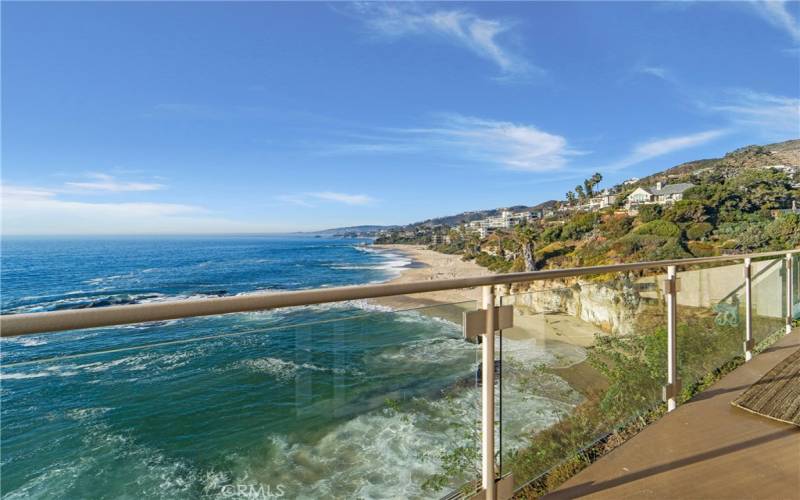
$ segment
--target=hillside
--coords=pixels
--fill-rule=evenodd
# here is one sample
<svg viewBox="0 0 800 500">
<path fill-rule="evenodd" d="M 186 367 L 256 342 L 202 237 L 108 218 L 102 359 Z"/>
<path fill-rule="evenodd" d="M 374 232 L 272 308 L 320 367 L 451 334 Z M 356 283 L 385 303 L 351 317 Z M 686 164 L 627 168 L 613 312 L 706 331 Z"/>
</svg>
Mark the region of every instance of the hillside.
<svg viewBox="0 0 800 500">
<path fill-rule="evenodd" d="M 679 176 L 683 176 L 707 169 L 740 169 L 779 165 L 800 166 L 800 139 L 762 146 L 752 145 L 741 148 L 728 153 L 722 158 L 703 159 L 684 163 L 668 169 L 662 172 L 658 172 L 645 177 L 640 181 L 650 183 L 656 180 Z"/>
<path fill-rule="evenodd" d="M 800 139 L 776 144 L 742 147 L 719 158 L 688 162 L 649 176 L 633 184 L 614 186 L 616 201 L 602 209 L 588 205 L 589 193 L 597 193 L 592 182 L 603 177 L 598 174 L 585 182 L 588 190 L 570 194 L 573 198 L 568 201 L 548 202 L 556 208 L 554 215 L 508 229 L 495 229 L 482 238 L 476 230 L 464 225 L 451 227 L 444 242 L 434 246 L 439 251 L 460 254 L 496 271 L 502 272 L 561 267 L 588 266 L 647 260 L 673 259 L 794 248 L 800 246 L 800 211 L 792 208 L 800 199 Z M 657 181 L 672 184 L 689 183 L 678 199 L 652 200 L 639 205 L 625 206 L 626 197 L 638 186 L 651 186 Z M 420 225 L 412 232 L 405 231 L 396 242 L 431 243 L 433 234 Z"/>
<path fill-rule="evenodd" d="M 464 212 L 453 215 L 433 218 L 407 225 L 407 228 L 419 226 L 426 226 L 430 227 L 440 225 L 453 226 L 498 215 L 502 210 L 507 209 L 514 212 L 537 211 L 549 208 L 556 204 L 557 200 L 551 200 L 532 206 L 518 205 L 507 207 Z"/>
</svg>

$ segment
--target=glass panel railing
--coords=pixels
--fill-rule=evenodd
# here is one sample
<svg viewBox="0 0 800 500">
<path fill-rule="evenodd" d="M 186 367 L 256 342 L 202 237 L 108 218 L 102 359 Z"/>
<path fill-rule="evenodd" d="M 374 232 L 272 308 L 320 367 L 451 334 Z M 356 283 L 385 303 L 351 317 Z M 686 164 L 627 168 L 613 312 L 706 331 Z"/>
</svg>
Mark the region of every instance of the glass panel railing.
<svg viewBox="0 0 800 500">
<path fill-rule="evenodd" d="M 752 321 L 753 337 L 757 347 L 769 339 L 773 335 L 784 331 L 786 314 L 786 261 L 782 257 L 752 262 L 752 282 L 751 286 L 752 294 Z"/>
<path fill-rule="evenodd" d="M 678 376 L 682 390 L 679 403 L 692 395 L 703 380 L 727 363 L 744 356 L 745 326 L 745 281 L 743 264 L 738 263 L 722 266 L 679 270 L 677 274 L 678 283 L 677 302 L 677 360 Z"/>
<path fill-rule="evenodd" d="M 793 282 L 792 287 L 792 292 L 793 296 L 792 301 L 792 318 L 795 320 L 800 320 L 800 254 L 794 253 L 796 254 L 792 254 L 792 278 Z"/>
<path fill-rule="evenodd" d="M 502 473 L 513 473 L 515 486 L 531 495 L 541 495 L 569 476 L 568 470 L 578 470 L 586 463 L 592 447 L 620 427 L 660 403 L 665 349 L 660 348 L 660 340 L 664 338 L 664 310 L 656 277 L 621 274 L 612 276 L 588 277 L 568 284 L 540 283 L 501 297 L 501 303 L 514 305 L 514 327 L 502 332 L 502 390 L 501 451 Z"/>
<path fill-rule="evenodd" d="M 475 381 L 480 357 L 479 347 L 462 339 L 461 312 L 477 307 L 473 301 L 390 313 L 371 303 L 347 303 L 2 339 L 2 498 L 56 497 L 69 498 L 190 498 L 230 496 L 234 494 L 314 498 L 399 497 L 438 497 L 452 490 L 477 484 L 480 450 L 480 389 Z"/>
</svg>

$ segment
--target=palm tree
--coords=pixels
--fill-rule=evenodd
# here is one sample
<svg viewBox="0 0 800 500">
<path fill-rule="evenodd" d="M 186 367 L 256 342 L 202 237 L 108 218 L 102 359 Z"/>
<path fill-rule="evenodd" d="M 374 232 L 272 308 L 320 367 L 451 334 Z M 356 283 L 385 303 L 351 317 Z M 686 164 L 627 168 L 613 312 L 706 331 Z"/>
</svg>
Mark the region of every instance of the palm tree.
<svg viewBox="0 0 800 500">
<path fill-rule="evenodd" d="M 584 192 L 583 186 L 579 185 L 578 184 L 575 188 L 575 192 L 577 193 L 578 198 L 581 203 L 583 203 L 586 197 L 585 193 Z"/>
<path fill-rule="evenodd" d="M 519 225 L 515 228 L 515 238 L 519 247 L 520 247 L 524 265 L 524 270 L 528 272 L 536 270 L 536 264 L 534 255 L 536 232 L 534 226 L 527 224 Z"/>
<path fill-rule="evenodd" d="M 566 197 L 568 204 L 568 206 L 572 207 L 575 203 L 575 199 L 576 199 L 575 195 L 573 191 L 569 191 L 566 193 Z"/>
</svg>

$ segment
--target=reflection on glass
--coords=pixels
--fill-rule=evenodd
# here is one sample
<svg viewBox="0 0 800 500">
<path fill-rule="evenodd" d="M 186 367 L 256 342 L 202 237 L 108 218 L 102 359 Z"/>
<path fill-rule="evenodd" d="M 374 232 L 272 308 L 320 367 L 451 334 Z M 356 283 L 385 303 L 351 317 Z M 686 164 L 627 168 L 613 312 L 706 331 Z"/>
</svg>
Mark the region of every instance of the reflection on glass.
<svg viewBox="0 0 800 500">
<path fill-rule="evenodd" d="M 726 363 L 744 355 L 745 326 L 745 286 L 743 264 L 737 263 L 717 267 L 683 270 L 678 272 L 679 288 L 677 295 L 677 357 L 678 373 L 684 399 L 694 392 L 694 386 Z"/>
</svg>

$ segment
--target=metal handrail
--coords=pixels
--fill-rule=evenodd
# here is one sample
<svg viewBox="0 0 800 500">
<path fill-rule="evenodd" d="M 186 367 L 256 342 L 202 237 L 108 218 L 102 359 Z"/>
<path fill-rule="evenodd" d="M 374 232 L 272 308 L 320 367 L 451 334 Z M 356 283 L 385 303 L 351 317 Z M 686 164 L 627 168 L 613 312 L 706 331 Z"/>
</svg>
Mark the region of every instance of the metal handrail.
<svg viewBox="0 0 800 500">
<path fill-rule="evenodd" d="M 238 296 L 178 300 L 155 303 L 115 306 L 92 309 L 83 309 L 17 314 L 0 315 L 0 336 L 5 337 L 99 327 L 254 311 L 354 300 L 359 300 L 437 291 L 539 281 L 545 280 L 689 265 L 783 256 L 800 252 L 800 249 L 758 253 L 656 261 L 502 274 L 453 279 L 352 286 L 285 292 L 256 293 Z"/>
</svg>

